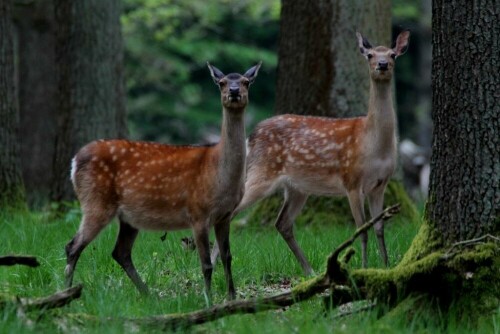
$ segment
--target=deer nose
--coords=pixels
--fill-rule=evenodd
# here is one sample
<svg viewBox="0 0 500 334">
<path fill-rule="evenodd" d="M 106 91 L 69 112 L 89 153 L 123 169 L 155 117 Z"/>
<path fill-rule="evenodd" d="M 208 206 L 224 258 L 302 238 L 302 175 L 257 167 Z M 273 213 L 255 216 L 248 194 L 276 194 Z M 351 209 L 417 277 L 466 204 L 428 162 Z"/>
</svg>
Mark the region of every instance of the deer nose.
<svg viewBox="0 0 500 334">
<path fill-rule="evenodd" d="M 229 90 L 230 95 L 238 95 L 239 93 L 239 87 L 235 86 L 237 87 L 232 86 L 234 87 L 230 87 Z"/>
<path fill-rule="evenodd" d="M 387 70 L 388 68 L 388 62 L 384 60 L 378 62 L 378 69 L 381 70 Z"/>
</svg>

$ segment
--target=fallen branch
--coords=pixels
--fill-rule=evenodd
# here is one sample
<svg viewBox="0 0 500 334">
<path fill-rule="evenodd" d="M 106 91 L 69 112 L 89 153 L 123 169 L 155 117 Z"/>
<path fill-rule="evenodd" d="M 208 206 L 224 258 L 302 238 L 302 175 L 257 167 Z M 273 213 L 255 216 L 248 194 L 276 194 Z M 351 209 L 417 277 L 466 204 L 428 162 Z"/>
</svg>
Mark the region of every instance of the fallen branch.
<svg viewBox="0 0 500 334">
<path fill-rule="evenodd" d="M 32 267 L 36 267 L 40 265 L 35 256 L 25 256 L 7 255 L 9 256 L 4 256 L 0 257 L 0 266 L 10 266 L 18 264 L 27 266 Z"/>
<path fill-rule="evenodd" d="M 396 204 L 387 208 L 378 215 L 357 229 L 351 238 L 345 241 L 332 252 L 329 256 L 327 262 L 327 273 L 330 279 L 336 278 L 337 280 L 341 277 L 338 277 L 341 269 L 338 259 L 339 254 L 354 243 L 354 242 L 361 234 L 365 232 L 375 224 L 380 221 L 385 221 L 389 219 L 400 211 L 400 204 Z M 347 256 L 348 260 L 352 254 Z"/>
<path fill-rule="evenodd" d="M 73 300 L 80 297 L 83 286 L 81 284 L 74 287 L 61 291 L 55 293 L 46 297 L 34 299 L 28 298 L 19 298 L 19 297 L 7 299 L 0 300 L 0 309 L 2 309 L 8 305 L 17 305 L 20 311 L 23 313 L 35 310 L 57 308 L 62 307 L 68 304 Z"/>
<path fill-rule="evenodd" d="M 79 285 L 57 292 L 49 296 L 41 298 L 36 299 L 22 298 L 20 300 L 21 306 L 24 311 L 30 311 L 40 309 L 49 309 L 62 307 L 68 304 L 75 299 L 80 297 L 83 286 L 80 283 Z"/>
</svg>

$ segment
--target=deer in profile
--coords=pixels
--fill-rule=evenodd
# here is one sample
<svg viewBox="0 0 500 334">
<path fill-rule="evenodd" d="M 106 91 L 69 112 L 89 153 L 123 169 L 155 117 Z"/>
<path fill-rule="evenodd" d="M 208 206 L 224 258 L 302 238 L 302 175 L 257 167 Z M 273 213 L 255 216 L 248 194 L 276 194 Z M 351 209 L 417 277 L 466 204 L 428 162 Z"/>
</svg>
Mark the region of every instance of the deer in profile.
<svg viewBox="0 0 500 334">
<path fill-rule="evenodd" d="M 235 73 L 225 75 L 217 68 L 207 63 L 211 76 L 220 89 L 223 114 L 220 142 L 214 145 L 204 146 L 174 146 L 155 143 L 120 140 L 101 140 L 92 142 L 81 148 L 72 161 L 71 179 L 82 210 L 82 219 L 78 232 L 66 246 L 67 263 L 65 273 L 67 286 L 71 286 L 75 267 L 83 250 L 115 216 L 119 219 L 119 232 L 112 256 L 124 270 L 141 293 L 147 293 L 148 289 L 137 272 L 132 261 L 131 251 L 139 230 L 168 230 L 191 229 L 199 255 L 205 283 L 205 295 L 210 296 L 212 265 L 210 258 L 209 230 L 213 225 L 220 250 L 225 273 L 228 295 L 230 299 L 236 297 L 231 270 L 231 255 L 229 241 L 229 228 L 231 215 L 243 196 L 246 158 L 244 116 L 249 99 L 249 85 L 254 82 L 261 64 L 254 65 L 243 75 Z"/>
<path fill-rule="evenodd" d="M 295 217 L 299 214 L 309 195 L 347 196 L 352 214 L 358 227 L 365 223 L 364 201 L 368 199 L 371 216 L 376 216 L 383 210 L 384 191 L 396 165 L 396 119 L 391 94 L 391 84 L 396 58 L 405 53 L 409 42 L 409 30 L 399 34 L 394 49 L 383 46 L 372 47 L 368 40 L 357 33 L 359 49 L 368 62 L 370 78 L 370 88 L 368 114 L 364 117 L 337 119 L 286 114 L 270 118 L 260 123 L 249 137 L 248 143 L 247 174 L 244 197 L 233 214 L 238 213 L 263 198 L 271 194 L 278 188 L 284 188 L 284 202 L 275 225 L 301 265 L 305 273 L 309 275 L 313 272 L 311 267 L 294 236 L 293 228 Z M 374 226 L 380 254 L 385 265 L 389 265 L 384 238 L 384 224 L 380 222 Z M 361 234 L 362 266 L 367 268 L 367 233 Z M 216 259 L 217 249 L 213 249 L 212 260 Z"/>
</svg>

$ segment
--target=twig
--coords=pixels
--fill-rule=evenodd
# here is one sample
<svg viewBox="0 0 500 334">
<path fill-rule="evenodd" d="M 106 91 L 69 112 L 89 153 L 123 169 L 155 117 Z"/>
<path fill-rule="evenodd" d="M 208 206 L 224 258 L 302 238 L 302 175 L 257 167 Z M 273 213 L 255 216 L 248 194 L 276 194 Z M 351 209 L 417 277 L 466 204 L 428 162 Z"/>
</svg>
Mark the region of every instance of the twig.
<svg viewBox="0 0 500 334">
<path fill-rule="evenodd" d="M 494 236 L 490 234 L 486 234 L 480 237 L 461 241 L 453 243 L 450 247 L 446 252 L 446 253 L 441 256 L 441 259 L 446 260 L 447 260 L 454 256 L 454 252 L 453 254 L 452 252 L 456 247 L 466 245 L 470 245 L 477 244 L 486 239 L 491 239 L 497 242 L 500 242 L 500 238 Z"/>
<path fill-rule="evenodd" d="M 477 238 L 461 241 L 452 244 L 452 248 L 453 247 L 461 245 L 465 245 L 477 243 L 484 240 L 488 238 L 492 239 L 497 242 L 500 242 L 500 238 L 498 237 L 496 237 L 490 234 L 486 234 L 482 236 Z"/>
<path fill-rule="evenodd" d="M 25 256 L 7 255 L 9 256 L 4 256 L 0 257 L 0 265 L 3 266 L 10 266 L 18 264 L 23 265 L 25 265 L 31 267 L 36 267 L 40 265 L 35 256 Z"/>
</svg>

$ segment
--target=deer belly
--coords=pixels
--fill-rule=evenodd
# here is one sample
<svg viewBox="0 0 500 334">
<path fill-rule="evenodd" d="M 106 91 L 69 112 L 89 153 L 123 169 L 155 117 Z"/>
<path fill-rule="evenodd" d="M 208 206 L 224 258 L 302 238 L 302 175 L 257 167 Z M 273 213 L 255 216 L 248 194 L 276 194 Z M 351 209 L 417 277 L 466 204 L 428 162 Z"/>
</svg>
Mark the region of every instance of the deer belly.
<svg viewBox="0 0 500 334">
<path fill-rule="evenodd" d="M 334 176 L 330 175 L 323 176 L 316 174 L 317 175 L 310 174 L 312 175 L 297 175 L 296 177 L 290 178 L 288 183 L 294 188 L 306 194 L 323 195 L 340 196 L 345 195 L 345 189 L 341 178 L 335 175 Z"/>
<path fill-rule="evenodd" d="M 171 210 L 170 208 L 152 209 L 146 206 L 136 206 L 132 207 L 128 206 L 121 206 L 118 211 L 119 218 L 130 225 L 140 230 L 155 230 L 160 231 L 186 229 L 191 227 L 190 220 L 186 210 L 181 209 Z"/>
</svg>

